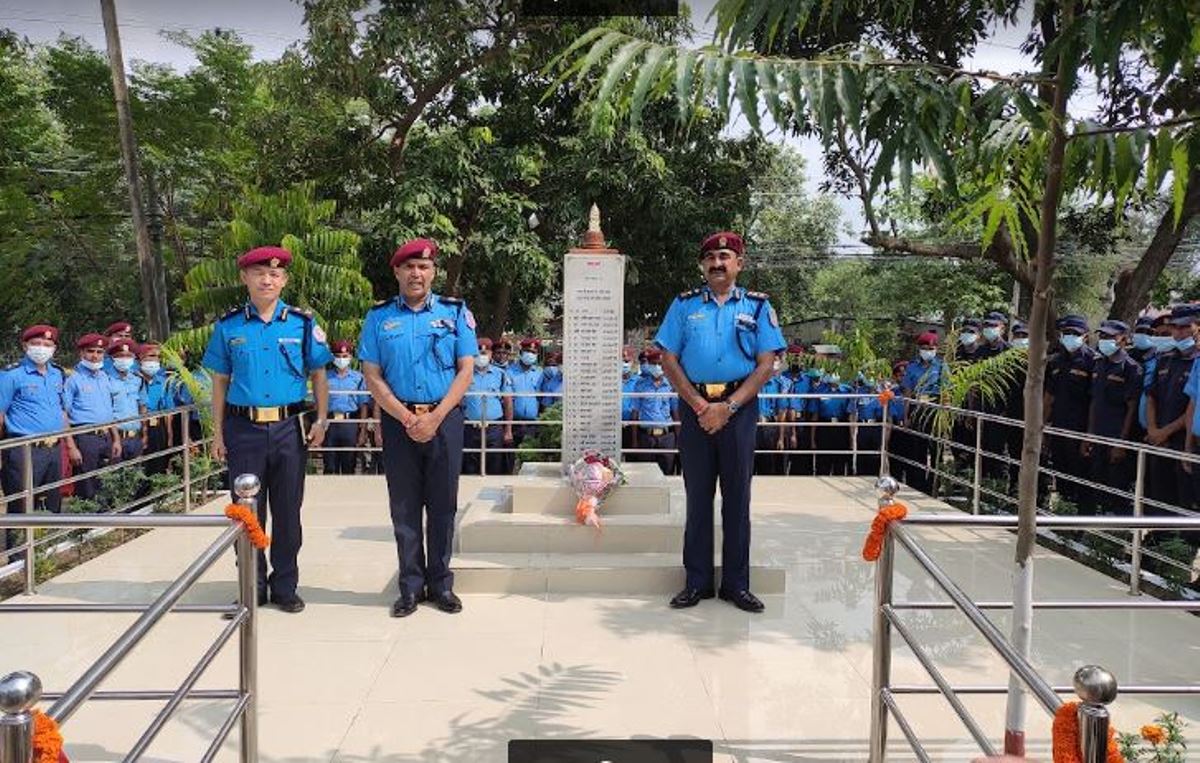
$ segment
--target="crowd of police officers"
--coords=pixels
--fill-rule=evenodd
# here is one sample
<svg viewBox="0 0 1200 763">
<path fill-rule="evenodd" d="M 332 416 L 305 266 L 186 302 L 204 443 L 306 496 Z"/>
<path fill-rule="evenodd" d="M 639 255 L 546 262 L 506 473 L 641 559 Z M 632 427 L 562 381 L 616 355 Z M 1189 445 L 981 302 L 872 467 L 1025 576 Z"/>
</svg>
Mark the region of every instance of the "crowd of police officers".
<svg viewBox="0 0 1200 763">
<path fill-rule="evenodd" d="M 465 303 L 431 292 L 437 244 L 418 238 L 400 247 L 390 261 L 401 292 L 368 312 L 358 348 L 342 339 L 329 342 L 311 314 L 280 301 L 292 255 L 280 247 L 259 247 L 237 261 L 250 300 L 218 319 L 197 379 L 211 387 L 214 411 L 213 456 L 229 462 L 231 473 L 253 472 L 264 482 L 259 518 L 274 525 L 270 564 L 260 555 L 260 601 L 301 612 L 296 557 L 301 541 L 299 518 L 308 448 L 322 448 L 325 474 L 386 473 L 401 570 L 394 616 L 408 616 L 424 600 L 449 613 L 461 610 L 448 564 L 459 473 L 511 474 L 517 448 L 537 432 L 539 415 L 559 401 L 563 387 L 562 355 L 537 338 L 480 337 Z M 983 446 L 983 477 L 1015 486 L 1022 436 L 1024 378 L 1010 376 L 997 394 L 968 394 L 966 407 L 1015 422 L 959 417 L 949 435 L 956 447 L 938 448 L 923 403 L 936 401 L 953 371 L 936 332 L 917 335 L 915 356 L 893 364 L 891 378 L 877 378 L 867 369 L 843 380 L 841 349 L 835 345 L 786 343 L 766 296 L 735 286 L 744 254 L 740 237 L 726 231 L 704 240 L 699 263 L 707 285 L 676 297 L 653 345 L 623 348 L 622 415 L 626 460 L 656 462 L 665 474 L 683 473 L 690 497 L 698 482 L 727 477 L 716 462 L 689 480 L 687 453 L 720 452 L 736 420 L 736 448 L 753 448 L 752 473 L 774 475 L 876 475 L 885 422 L 891 422 L 891 473 L 919 491 L 931 492 L 938 453 L 969 464 L 976 440 Z M 1200 374 L 1195 374 L 1200 304 L 1184 304 L 1138 319 L 1133 327 L 1106 319 L 1093 331 L 1081 315 L 1060 317 L 1045 376 L 1045 420 L 1050 426 L 1086 436 L 1048 435 L 1044 455 L 1058 496 L 1082 514 L 1131 512 L 1136 456 L 1119 442 L 1142 442 L 1180 452 L 1195 451 Z M 158 343 L 134 341 L 131 323 L 117 320 L 102 333 L 87 333 L 74 343 L 79 359 L 70 370 L 54 362 L 60 335 L 54 325 L 31 325 L 21 335 L 23 358 L 0 372 L 0 425 L 6 438 L 36 436 L 30 447 L 4 451 L 0 475 L 6 496 L 23 491 L 28 453 L 35 488 L 59 480 L 72 468 L 83 475 L 111 463 L 165 450 L 181 442 L 183 427 L 198 440 L 199 417 L 152 416 L 192 402 L 193 395 L 175 372 L 165 367 Z M 995 312 L 961 321 L 953 354 L 957 365 L 987 359 L 1030 342 L 1026 323 Z M 1158 504 L 1197 508 L 1200 471 L 1179 460 L 1153 455 L 1146 459 L 1145 513 L 1162 513 Z M 691 606 L 710 595 L 713 574 L 689 563 L 689 585 L 671 605 Z M 720 595 L 748 611 L 762 611 L 744 579 Z M 62 502 L 58 488 L 38 493 L 36 508 L 58 512 Z M 75 496 L 95 499 L 99 481 L 89 476 L 72 485 Z M 166 471 L 166 457 L 144 462 L 148 474 Z M 18 559 L 20 539 L 10 532 L 7 543 Z M 748 527 L 748 472 L 728 479 L 745 483 Z M 13 500 L 7 511 L 24 511 L 24 501 Z M 364 445 L 382 449 L 381 455 L 364 455 Z"/>
</svg>

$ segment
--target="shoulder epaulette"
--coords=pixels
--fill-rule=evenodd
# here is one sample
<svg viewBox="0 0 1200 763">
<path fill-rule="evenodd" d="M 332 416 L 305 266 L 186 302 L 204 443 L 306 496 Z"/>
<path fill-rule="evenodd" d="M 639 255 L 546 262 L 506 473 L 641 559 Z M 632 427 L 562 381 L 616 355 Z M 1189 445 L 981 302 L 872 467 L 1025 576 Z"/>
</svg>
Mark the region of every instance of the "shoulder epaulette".
<svg viewBox="0 0 1200 763">
<path fill-rule="evenodd" d="M 218 320 L 221 321 L 228 319 L 240 313 L 244 313 L 244 306 L 240 306 L 231 309 L 221 316 Z"/>
<path fill-rule="evenodd" d="M 745 295 L 748 297 L 756 299 L 765 301 L 769 299 L 768 295 L 762 292 L 752 291 L 747 291 Z"/>
<path fill-rule="evenodd" d="M 8 364 L 2 369 L 6 371 L 12 370 L 17 368 L 21 365 L 20 361 L 19 361 Z"/>
<path fill-rule="evenodd" d="M 439 295 L 438 299 L 446 304 L 459 305 L 464 304 L 463 299 L 457 297 L 447 296 L 443 296 Z"/>
<path fill-rule="evenodd" d="M 379 309 L 387 306 L 393 303 L 394 298 L 388 298 L 386 299 L 380 300 L 374 303 L 370 309 L 373 310 Z"/>
<path fill-rule="evenodd" d="M 307 320 L 313 320 L 314 316 L 312 310 L 289 305 L 287 309 L 289 312 Z"/>
<path fill-rule="evenodd" d="M 697 287 L 692 289 L 681 292 L 678 296 L 679 299 L 687 299 L 695 296 L 699 296 L 703 292 L 703 287 Z"/>
</svg>

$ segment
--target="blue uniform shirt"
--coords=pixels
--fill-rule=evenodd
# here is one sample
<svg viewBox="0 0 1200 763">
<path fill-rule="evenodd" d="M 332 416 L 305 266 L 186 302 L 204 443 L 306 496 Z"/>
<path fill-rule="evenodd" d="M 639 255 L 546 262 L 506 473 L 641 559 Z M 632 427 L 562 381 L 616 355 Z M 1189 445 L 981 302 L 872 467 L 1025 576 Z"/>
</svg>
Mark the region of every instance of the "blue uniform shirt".
<svg viewBox="0 0 1200 763">
<path fill-rule="evenodd" d="M 479 395 L 470 393 L 509 393 L 514 390 L 511 380 L 506 372 L 489 364 L 486 369 L 475 368 L 468 394 L 464 398 L 464 418 L 469 421 L 499 421 L 502 417 L 503 413 L 500 394 L 487 394 Z"/>
<path fill-rule="evenodd" d="M 1153 349 L 1144 354 L 1142 368 L 1142 382 L 1138 408 L 1138 421 L 1143 430 L 1148 429 L 1147 410 L 1148 391 L 1155 380 L 1159 354 Z"/>
<path fill-rule="evenodd" d="M 26 358 L 0 372 L 0 411 L 4 416 L 5 431 L 11 437 L 58 432 L 64 428 L 63 407 L 64 374 L 58 365 L 48 364 L 44 375 L 39 373 L 35 364 Z"/>
<path fill-rule="evenodd" d="M 526 366 L 519 361 L 508 364 L 507 372 L 512 385 L 512 390 L 517 393 L 539 393 L 543 378 L 543 371 L 538 365 Z M 513 419 L 519 421 L 529 421 L 536 420 L 538 416 L 538 398 L 533 395 L 518 395 L 513 398 Z"/>
<path fill-rule="evenodd" d="M 815 413 L 818 421 L 844 420 L 848 415 L 850 408 L 850 399 L 842 397 L 822 397 L 810 401 L 809 410 Z M 829 383 L 821 381 L 812 388 L 813 394 L 847 394 L 851 391 L 846 385 Z"/>
<path fill-rule="evenodd" d="M 144 401 L 144 383 L 141 375 L 131 370 L 123 376 L 115 370 L 110 376 L 113 392 L 114 419 L 123 419 L 137 416 L 140 412 L 139 403 Z M 140 422 L 132 422 L 120 425 L 121 430 L 134 432 L 140 432 L 142 427 Z"/>
<path fill-rule="evenodd" d="M 918 356 L 907 365 L 900 387 L 907 396 L 939 395 L 944 378 L 948 373 L 945 363 L 940 356 L 929 362 L 925 362 Z"/>
<path fill-rule="evenodd" d="M 230 376 L 227 403 L 243 406 L 282 406 L 301 402 L 306 398 L 308 374 L 333 361 L 324 334 L 310 315 L 279 301 L 271 321 L 264 322 L 250 303 L 218 319 L 201 364 L 214 373 Z"/>
<path fill-rule="evenodd" d="M 884 412 L 883 405 L 878 398 L 879 390 L 868 386 L 860 386 L 853 391 L 867 396 L 851 401 L 859 421 L 868 421 L 879 422 L 883 420 Z"/>
<path fill-rule="evenodd" d="M 456 374 L 458 359 L 475 356 L 478 348 L 474 316 L 461 300 L 439 296 L 431 293 L 420 307 L 412 309 L 400 295 L 377 305 L 367 313 L 359 340 L 358 356 L 360 360 L 379 366 L 384 378 L 394 395 L 403 402 L 423 404 L 438 403 L 448 392 Z"/>
<path fill-rule="evenodd" d="M 747 377 L 756 367 L 758 353 L 782 351 L 786 347 L 776 314 L 765 295 L 746 291 L 743 287 L 735 287 L 724 304 L 720 306 L 707 285 L 680 295 L 672 302 L 655 338 L 657 344 L 678 357 L 686 377 L 694 383 L 714 383 L 738 381 Z"/>
<path fill-rule="evenodd" d="M 544 409 L 549 407 L 562 400 L 561 394 L 553 394 L 562 392 L 563 384 L 563 378 L 560 366 L 551 366 L 543 369 L 543 380 L 539 391 L 543 393 L 552 393 L 553 396 L 546 396 L 541 398 L 540 406 Z"/>
<path fill-rule="evenodd" d="M 789 377 L 780 372 L 766 381 L 760 391 L 762 393 L 758 398 L 759 411 L 760 417 L 772 418 L 789 407 L 790 401 L 785 398 L 767 398 L 761 395 L 766 394 L 787 394 L 791 392 L 791 383 Z"/>
<path fill-rule="evenodd" d="M 179 394 L 177 387 L 182 385 L 180 380 L 164 371 L 160 370 L 153 376 L 145 380 L 142 396 L 142 400 L 148 411 L 158 411 L 167 410 L 177 405 Z"/>
<path fill-rule="evenodd" d="M 794 373 L 790 370 L 783 372 L 783 378 L 787 380 L 788 385 L 787 394 L 794 395 L 801 395 L 810 393 L 812 388 L 813 380 L 804 373 Z M 795 411 L 799 414 L 808 410 L 808 400 L 796 397 L 780 401 L 780 407 Z"/>
<path fill-rule="evenodd" d="M 345 393 L 361 392 L 366 390 L 364 375 L 355 369 L 347 369 L 344 377 L 336 368 L 327 369 L 327 375 L 330 391 L 329 412 L 334 413 L 343 413 L 352 414 L 357 412 L 361 406 L 369 402 L 367 395 L 357 394 L 333 394 L 334 392 Z"/>
<path fill-rule="evenodd" d="M 115 419 L 114 400 L 117 393 L 111 377 L 103 370 L 95 371 L 86 368 L 80 363 L 73 374 L 66 379 L 63 388 L 63 404 L 71 424 L 78 425 L 103 424 L 111 422 Z"/>
<path fill-rule="evenodd" d="M 673 420 L 672 413 L 678 409 L 678 398 L 674 396 L 668 397 L 656 396 L 654 397 L 637 397 L 633 398 L 639 422 L 643 428 L 660 428 Z M 664 375 L 657 386 L 653 379 L 646 381 L 640 381 L 633 391 L 640 393 L 672 393 L 673 389 Z"/>
<path fill-rule="evenodd" d="M 629 393 L 635 392 L 642 379 L 641 374 L 632 374 L 623 380 L 622 385 L 622 420 L 627 421 L 633 421 L 632 415 L 636 408 L 637 399 L 629 396 Z"/>
</svg>

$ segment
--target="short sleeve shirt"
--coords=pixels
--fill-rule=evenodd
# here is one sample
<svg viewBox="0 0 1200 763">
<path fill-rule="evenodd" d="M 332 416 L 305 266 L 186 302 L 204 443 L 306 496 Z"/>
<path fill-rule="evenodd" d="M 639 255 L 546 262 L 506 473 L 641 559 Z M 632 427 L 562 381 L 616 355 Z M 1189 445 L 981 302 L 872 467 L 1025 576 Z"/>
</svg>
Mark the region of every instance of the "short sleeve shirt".
<svg viewBox="0 0 1200 763">
<path fill-rule="evenodd" d="M 399 296 L 375 306 L 367 314 L 360 337 L 358 355 L 361 361 L 378 366 L 392 393 L 402 402 L 423 404 L 438 403 L 448 392 L 456 374 L 458 359 L 475 356 L 478 347 L 475 320 L 469 309 L 461 300 L 443 297 L 431 293 L 417 309 L 412 308 Z"/>
<path fill-rule="evenodd" d="M 739 381 L 747 377 L 756 367 L 758 353 L 779 352 L 786 348 L 777 316 L 766 295 L 749 292 L 741 287 L 735 287 L 724 304 L 719 304 L 709 287 L 705 286 L 678 296 L 671 304 L 655 338 L 655 342 L 665 350 L 677 356 L 687 378 L 694 383 L 717 383 Z"/>
</svg>

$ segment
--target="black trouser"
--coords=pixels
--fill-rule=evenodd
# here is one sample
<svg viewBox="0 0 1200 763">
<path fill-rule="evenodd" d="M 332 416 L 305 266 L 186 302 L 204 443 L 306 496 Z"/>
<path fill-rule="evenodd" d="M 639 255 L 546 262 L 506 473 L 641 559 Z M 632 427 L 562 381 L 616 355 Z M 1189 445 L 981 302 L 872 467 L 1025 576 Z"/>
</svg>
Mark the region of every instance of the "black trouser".
<svg viewBox="0 0 1200 763">
<path fill-rule="evenodd" d="M 453 574 L 450 567 L 459 478 L 462 469 L 464 428 L 462 408 L 454 407 L 447 415 L 431 441 L 419 443 L 412 440 L 402 424 L 385 412 L 381 413 L 384 442 L 383 458 L 388 488 L 390 510 L 399 561 L 398 585 L 401 594 L 417 596 L 427 589 L 431 597 L 453 589 Z"/>
<path fill-rule="evenodd" d="M 909 421 L 908 427 L 898 439 L 898 453 L 911 462 L 905 464 L 905 483 L 920 493 L 932 494 L 933 481 L 929 463 L 931 447 L 927 436 L 932 430 L 932 415 L 927 415 L 929 408 L 924 411 L 914 412 Z M 893 429 L 893 435 L 901 430 Z"/>
<path fill-rule="evenodd" d="M 24 468 L 26 448 L 22 446 L 9 449 L 3 452 L 3 461 L 0 465 L 0 483 L 6 496 L 14 496 L 7 501 L 7 514 L 21 514 L 26 512 L 26 499 L 18 494 L 25 490 Z M 52 445 L 33 445 L 29 447 L 32 463 L 32 483 L 35 488 L 60 480 L 62 475 L 61 440 Z M 34 510 L 42 509 L 54 513 L 61 513 L 61 495 L 59 487 L 35 494 Z M 6 549 L 15 549 L 24 545 L 26 531 L 17 529 L 11 529 L 6 532 Z M 24 550 L 11 555 L 9 560 L 24 559 Z"/>
<path fill-rule="evenodd" d="M 700 428 L 696 414 L 690 406 L 680 406 L 681 422 L 679 440 L 687 507 L 683 559 L 687 575 L 686 587 L 701 590 L 713 589 L 715 581 L 714 556 L 714 511 L 715 491 L 719 481 L 722 498 L 722 523 L 723 533 L 721 590 L 732 592 L 749 589 L 750 519 L 751 480 L 753 471 L 757 399 L 746 400 L 738 412 L 732 415 L 726 425 L 712 435 Z"/>
<path fill-rule="evenodd" d="M 780 444 L 781 433 L 786 439 L 787 426 L 781 426 L 760 417 L 757 429 L 756 440 L 755 473 L 766 475 L 781 475 L 785 473 L 786 457 L 776 452 L 781 449 Z"/>
<path fill-rule="evenodd" d="M 803 454 L 791 454 L 787 456 L 787 463 L 788 473 L 793 476 L 810 476 L 814 474 L 814 457 L 812 453 L 813 447 L 813 428 L 802 424 L 793 424 L 788 427 L 789 431 L 788 450 L 803 450 L 811 452 Z M 790 438 L 794 434 L 795 442 L 793 445 Z"/>
<path fill-rule="evenodd" d="M 276 423 L 255 423 L 244 417 L 226 413 L 223 439 L 227 450 L 228 478 L 232 482 L 239 474 L 250 473 L 258 476 L 261 486 L 256 506 L 259 521 L 271 537 L 269 575 L 266 554 L 258 552 L 258 586 L 261 594 L 269 588 L 273 599 L 285 600 L 295 595 L 298 583 L 298 555 L 302 542 L 301 509 L 304 493 L 307 453 L 297 415 Z"/>
<path fill-rule="evenodd" d="M 1090 462 L 1090 477 L 1091 481 L 1104 485 L 1114 491 L 1088 490 L 1089 496 L 1078 509 L 1081 515 L 1093 515 L 1099 513 L 1122 515 L 1132 515 L 1132 500 L 1112 491 L 1133 492 L 1136 467 L 1136 452 L 1125 449 L 1115 449 L 1105 445 L 1094 445 Z M 1124 454 L 1114 461 L 1113 454 L 1114 450 Z"/>
<path fill-rule="evenodd" d="M 465 422 L 462 443 L 462 474 L 475 475 L 480 474 L 481 457 L 480 425 L 475 422 Z M 503 448 L 503 422 L 489 422 L 487 429 L 487 443 L 486 466 L 488 475 L 498 475 L 511 473 L 506 467 L 506 453 L 496 452 L 496 449 Z"/>
<path fill-rule="evenodd" d="M 155 425 L 148 425 L 147 436 L 147 445 L 146 454 L 160 453 L 168 448 L 167 427 L 167 417 L 159 417 Z M 170 455 L 160 455 L 145 462 L 145 471 L 146 475 L 162 474 L 166 472 L 169 465 Z"/>
<path fill-rule="evenodd" d="M 85 474 L 107 465 L 111 457 L 111 436 L 106 432 L 88 432 L 74 436 L 74 441 L 82 457 L 82 461 L 76 468 L 76 474 Z M 76 497 L 87 500 L 93 500 L 99 491 L 100 481 L 97 476 L 83 478 L 74 483 L 74 493 Z"/>
<path fill-rule="evenodd" d="M 879 453 L 882 445 L 882 429 L 884 425 L 882 422 L 860 422 L 857 428 L 857 435 L 856 446 L 858 451 L 854 473 L 859 476 L 878 477 L 880 472 L 881 464 L 881 457 Z"/>
<path fill-rule="evenodd" d="M 830 453 L 827 451 L 850 451 L 850 440 L 848 427 L 840 424 L 836 425 L 824 425 L 833 422 L 839 422 L 840 418 L 820 422 L 814 428 L 814 439 L 817 452 L 815 459 L 815 473 L 819 476 L 845 476 L 851 458 L 849 453 Z"/>
<path fill-rule="evenodd" d="M 638 449 L 665 451 L 661 453 L 644 453 L 632 454 L 637 456 L 636 461 L 657 463 L 664 475 L 670 476 L 674 473 L 676 458 L 676 435 L 672 429 L 661 427 L 653 428 L 640 428 L 637 433 L 637 441 Z"/>
<path fill-rule="evenodd" d="M 1007 479 L 1008 471 L 1008 464 L 998 456 L 1007 456 L 1016 460 L 1020 460 L 1020 438 L 1018 437 L 1016 449 L 1006 452 L 1012 439 L 1011 431 L 1015 430 L 1020 436 L 1022 429 L 997 422 L 978 419 L 975 424 L 982 428 L 980 435 L 982 452 L 983 477 L 999 481 Z"/>
<path fill-rule="evenodd" d="M 324 447 L 351 448 L 356 447 L 359 423 L 335 419 L 329 422 L 329 429 L 323 443 Z M 324 474 L 353 475 L 356 470 L 357 452 L 350 450 L 344 451 L 327 451 L 323 452 Z"/>
<path fill-rule="evenodd" d="M 1087 478 L 1091 471 L 1091 466 L 1088 458 L 1082 455 L 1080 448 L 1082 440 L 1060 436 L 1046 435 L 1049 441 L 1049 448 L 1052 470 L 1066 476 L 1055 476 L 1056 492 L 1064 499 L 1074 504 L 1082 514 L 1085 510 L 1082 505 L 1089 500 L 1089 492 L 1073 478 Z"/>
</svg>

